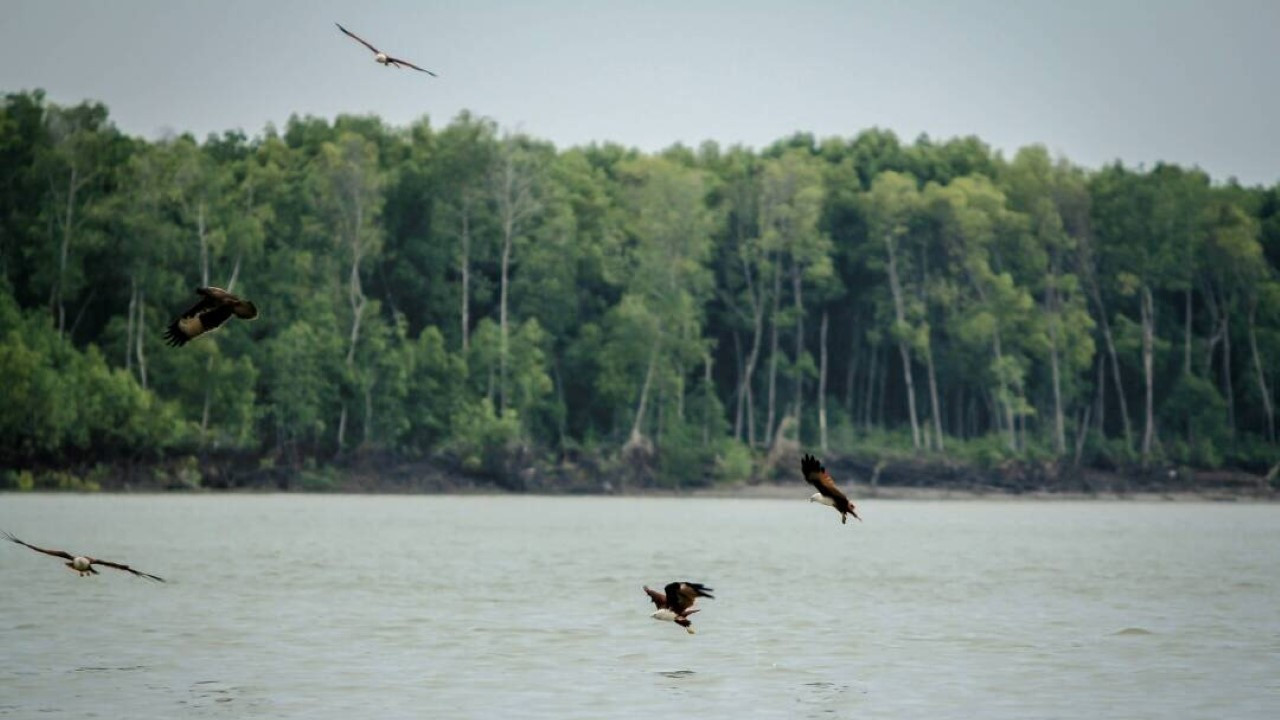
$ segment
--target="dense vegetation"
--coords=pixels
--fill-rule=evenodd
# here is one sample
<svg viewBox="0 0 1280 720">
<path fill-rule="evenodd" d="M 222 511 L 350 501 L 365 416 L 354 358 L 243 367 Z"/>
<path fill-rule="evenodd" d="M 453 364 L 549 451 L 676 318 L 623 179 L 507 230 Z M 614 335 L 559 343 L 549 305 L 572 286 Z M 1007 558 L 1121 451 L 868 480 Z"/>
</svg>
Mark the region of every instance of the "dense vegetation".
<svg viewBox="0 0 1280 720">
<path fill-rule="evenodd" d="M 465 114 L 439 129 L 425 120 L 395 129 L 372 117 L 294 118 L 282 131 L 146 141 L 117 132 L 100 103 L 61 107 L 26 92 L 6 95 L 0 114 L 0 465 L 0 484 L 77 486 L 120 467 L 163 466 L 191 484 L 226 457 L 322 480 L 327 468 L 368 456 L 427 461 L 517 487 L 531 468 L 588 460 L 642 482 L 694 484 L 758 473 L 783 440 L 830 452 L 932 457 L 990 467 L 1009 461 L 1051 462 L 1057 467 L 1234 466 L 1264 471 L 1277 457 L 1275 408 L 1280 352 L 1280 187 L 1246 188 L 1173 165 L 1088 171 L 1029 146 L 1007 160 L 975 138 L 904 143 L 882 129 L 822 141 L 800 134 L 760 151 L 710 144 L 649 155 L 615 145 L 562 149 Z M 263 313 L 177 350 L 163 346 L 162 330 L 210 283 L 251 298 Z"/>
</svg>

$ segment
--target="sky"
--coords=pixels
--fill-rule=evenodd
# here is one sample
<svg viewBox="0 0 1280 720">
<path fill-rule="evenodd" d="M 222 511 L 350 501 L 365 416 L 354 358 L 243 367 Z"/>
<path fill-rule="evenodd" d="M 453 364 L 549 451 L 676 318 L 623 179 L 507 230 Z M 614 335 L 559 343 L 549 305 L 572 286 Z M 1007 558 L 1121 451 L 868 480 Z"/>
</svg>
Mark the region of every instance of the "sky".
<svg viewBox="0 0 1280 720">
<path fill-rule="evenodd" d="M 199 138 L 234 128 L 257 136 L 270 123 L 281 128 L 291 115 L 375 114 L 395 127 L 426 117 L 439 128 L 465 109 L 562 147 L 609 141 L 649 151 L 710 140 L 759 148 L 799 131 L 848 138 L 872 126 L 892 130 L 908 143 L 924 132 L 936 140 L 973 134 L 1008 155 L 1034 142 L 1081 165 L 1095 168 L 1118 159 L 1131 166 L 1165 161 L 1202 167 L 1216 179 L 1271 186 L 1280 176 L 1280 0 L 898 0 L 387 0 L 383 2 L 236 0 L 0 0 L 0 93 L 43 88 L 53 102 L 102 101 L 121 130 L 150 139 L 187 131 Z M 338 32 L 335 20 L 385 50 L 439 73 L 440 78 L 378 66 L 369 51 Z"/>
</svg>

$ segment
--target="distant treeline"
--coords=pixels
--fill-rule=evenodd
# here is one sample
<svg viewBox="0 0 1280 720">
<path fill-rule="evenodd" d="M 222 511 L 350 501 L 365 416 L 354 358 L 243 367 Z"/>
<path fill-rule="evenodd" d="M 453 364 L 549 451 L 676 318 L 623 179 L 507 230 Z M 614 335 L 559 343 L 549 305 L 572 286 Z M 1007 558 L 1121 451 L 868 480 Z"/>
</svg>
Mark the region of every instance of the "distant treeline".
<svg viewBox="0 0 1280 720">
<path fill-rule="evenodd" d="M 515 486 L 522 467 L 587 457 L 654 485 L 693 484 L 752 476 L 784 444 L 830 453 L 932 458 L 991 467 L 1018 461 L 1081 467 L 1229 466 L 1263 471 L 1277 460 L 1275 408 L 1280 358 L 1280 187 L 1245 187 L 1176 165 L 1085 170 L 1032 145 L 1006 159 L 975 137 L 905 144 L 884 129 L 822 140 L 800 133 L 760 151 L 709 143 L 648 154 L 612 144 L 562 149 L 464 113 L 440 129 L 425 119 L 401 129 L 373 117 L 292 118 L 282 130 L 150 142 L 118 132 L 101 103 L 58 107 L 37 91 L 6 94 L 0 119 L 0 486 L 77 485 L 59 469 L 184 462 L 199 483 L 199 458 L 231 454 L 264 467 L 309 470 L 369 455 L 428 460 Z M 255 302 L 262 315 L 176 349 L 163 346 L 163 329 L 204 284 L 224 287 Z"/>
</svg>

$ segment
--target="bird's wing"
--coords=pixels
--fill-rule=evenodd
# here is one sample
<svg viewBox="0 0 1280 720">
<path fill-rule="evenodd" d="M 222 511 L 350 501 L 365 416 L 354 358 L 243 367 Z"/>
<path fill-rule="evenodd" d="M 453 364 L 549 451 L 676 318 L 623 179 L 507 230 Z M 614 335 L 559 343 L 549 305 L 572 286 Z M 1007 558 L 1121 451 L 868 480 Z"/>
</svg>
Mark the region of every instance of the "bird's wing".
<svg viewBox="0 0 1280 720">
<path fill-rule="evenodd" d="M 398 58 L 388 57 L 387 62 L 393 64 L 406 66 L 413 69 L 426 73 L 434 77 L 437 77 L 436 73 L 418 66 L 410 62 Z"/>
<path fill-rule="evenodd" d="M 24 546 L 38 552 L 49 555 L 69 560 L 74 560 L 73 556 L 65 551 L 44 549 L 22 541 L 5 530 L 4 534 L 5 538 L 13 542 Z"/>
<path fill-rule="evenodd" d="M 667 604 L 666 595 L 652 589 L 647 586 L 644 586 L 644 590 L 651 600 L 659 610 L 666 608 Z"/>
<path fill-rule="evenodd" d="M 233 314 L 234 310 L 232 305 L 220 304 L 200 314 L 200 321 L 206 333 L 219 327 L 227 321 Z"/>
<path fill-rule="evenodd" d="M 683 582 L 672 582 L 665 587 L 667 605 L 679 615 L 688 614 L 699 596 L 714 599 L 710 593 L 712 590 L 699 583 Z"/>
<path fill-rule="evenodd" d="M 380 52 L 377 48 L 372 45 L 353 33 L 347 30 L 338 23 L 335 22 L 335 24 L 341 32 L 361 43 L 376 54 Z"/>
<path fill-rule="evenodd" d="M 258 316 L 258 311 L 255 305 L 251 302 L 243 300 L 239 300 L 230 306 L 234 314 L 241 319 L 252 320 Z"/>
<path fill-rule="evenodd" d="M 222 304 L 222 300 L 217 296 L 208 292 L 206 288 L 201 288 L 196 291 L 202 296 L 197 302 L 181 314 L 179 318 L 191 318 L 217 307 Z"/>
<path fill-rule="evenodd" d="M 99 559 L 91 558 L 90 561 L 91 565 L 100 565 L 126 571 L 136 576 L 151 579 L 160 582 L 165 582 L 163 579 L 157 576 L 142 572 L 136 570 L 127 565 Z"/>
<path fill-rule="evenodd" d="M 802 471 L 807 481 L 811 484 L 822 494 L 838 502 L 843 501 L 847 502 L 847 498 L 836 486 L 832 478 L 825 468 L 817 459 L 810 455 L 802 457 Z"/>
</svg>

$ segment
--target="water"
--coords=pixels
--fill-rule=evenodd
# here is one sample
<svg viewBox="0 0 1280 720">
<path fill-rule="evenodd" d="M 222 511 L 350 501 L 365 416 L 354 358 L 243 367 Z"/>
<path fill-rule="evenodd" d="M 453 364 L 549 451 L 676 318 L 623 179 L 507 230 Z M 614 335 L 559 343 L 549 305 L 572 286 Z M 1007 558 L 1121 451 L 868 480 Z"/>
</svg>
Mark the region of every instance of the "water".
<svg viewBox="0 0 1280 720">
<path fill-rule="evenodd" d="M 83 580 L 52 559 L 7 543 L 0 547 L 0 717 L 133 718 L 624 718 L 672 715 L 717 718 L 1272 718 L 1280 716 L 1280 506 L 1095 502 L 859 502 L 866 523 L 841 526 L 834 510 L 805 502 L 800 489 L 795 500 L 369 496 L 0 496 L 0 526 L 35 544 L 126 562 L 171 580 L 161 586 L 108 569 Z M 717 590 L 694 620 L 697 636 L 655 620 L 641 587 L 677 579 L 701 580 Z"/>
</svg>

